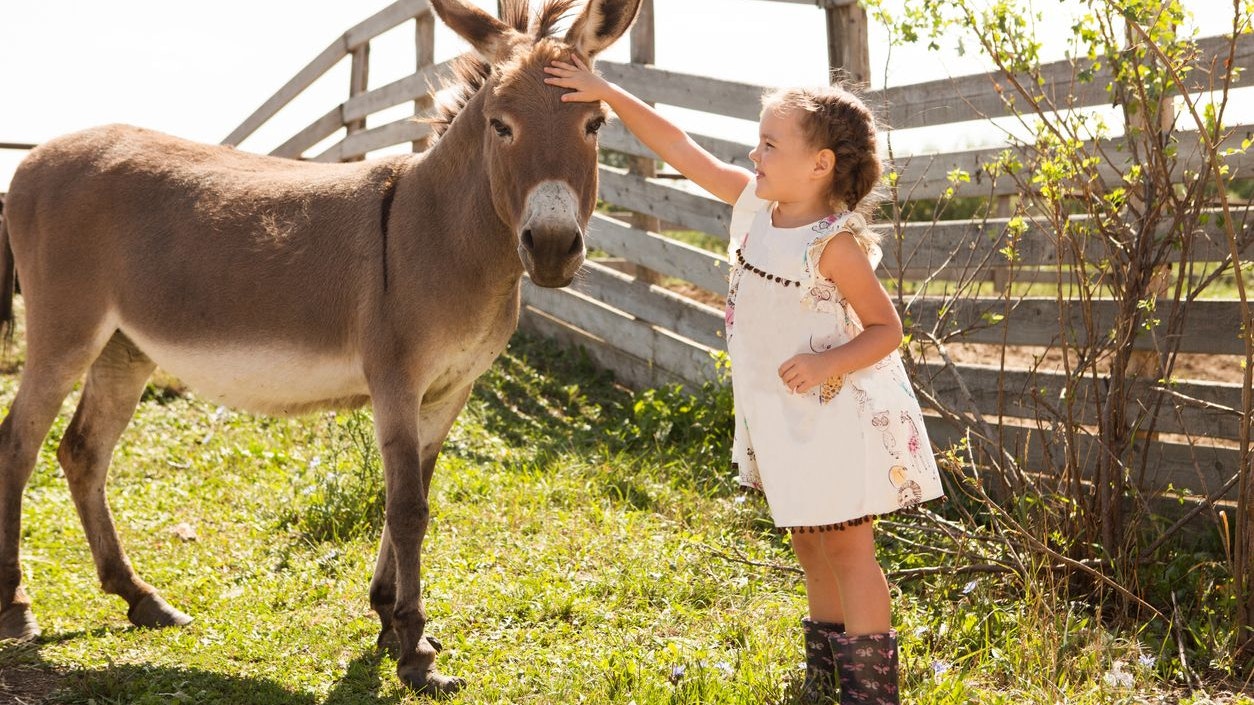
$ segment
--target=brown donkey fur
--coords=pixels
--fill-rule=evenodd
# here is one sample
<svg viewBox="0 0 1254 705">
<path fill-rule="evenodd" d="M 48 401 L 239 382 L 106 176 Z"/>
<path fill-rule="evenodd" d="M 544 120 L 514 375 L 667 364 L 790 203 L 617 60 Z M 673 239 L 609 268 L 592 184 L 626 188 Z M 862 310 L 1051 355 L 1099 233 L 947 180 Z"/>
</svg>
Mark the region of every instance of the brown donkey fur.
<svg viewBox="0 0 1254 705">
<path fill-rule="evenodd" d="M 416 690 L 447 694 L 461 682 L 436 672 L 421 593 L 420 550 L 429 520 L 427 491 L 438 452 L 474 381 L 503 349 L 517 324 L 521 274 L 544 286 L 566 286 L 584 260 L 583 233 L 597 198 L 597 130 L 604 119 L 601 105 L 560 101 L 562 89 L 544 85 L 543 65 L 576 52 L 589 60 L 627 31 L 641 0 L 590 0 L 562 39 L 548 35 L 573 0 L 549 0 L 527 32 L 527 0 L 507 2 L 507 24 L 460 0 L 430 0 L 437 14 L 482 55 L 462 72 L 469 84 L 459 104 L 446 112 L 432 148 L 420 155 L 346 164 L 321 165 L 248 154 L 120 125 L 93 129 L 53 140 L 31 152 L 14 176 L 6 205 L 2 284 L 17 271 L 25 299 L 27 360 L 18 392 L 0 430 L 0 638 L 30 639 L 39 634 L 19 569 L 21 497 L 42 442 L 72 385 L 87 372 L 81 399 L 58 451 L 104 590 L 127 600 L 131 622 L 145 627 L 180 625 L 191 621 L 136 575 L 123 552 L 105 497 L 105 479 L 113 448 L 133 414 L 148 376 L 158 364 L 217 402 L 252 411 L 283 414 L 372 403 L 385 471 L 386 521 L 369 600 L 383 622 L 380 638 L 399 641 L 398 676 Z"/>
</svg>

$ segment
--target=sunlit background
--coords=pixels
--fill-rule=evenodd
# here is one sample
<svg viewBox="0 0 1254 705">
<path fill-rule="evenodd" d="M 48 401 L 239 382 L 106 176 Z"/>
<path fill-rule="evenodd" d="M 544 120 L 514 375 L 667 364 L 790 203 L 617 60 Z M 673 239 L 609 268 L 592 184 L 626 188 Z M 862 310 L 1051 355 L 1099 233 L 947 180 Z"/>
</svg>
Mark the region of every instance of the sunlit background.
<svg viewBox="0 0 1254 705">
<path fill-rule="evenodd" d="M 279 0 L 188 3 L 165 0 L 48 0 L 6 3 L 0 14 L 0 142 L 36 143 L 78 129 L 110 122 L 130 123 L 201 141 L 218 142 L 345 29 L 387 6 L 390 0 Z M 763 0 L 655 0 L 657 65 L 665 69 L 763 85 L 817 84 L 828 78 L 823 10 L 816 7 Z M 970 52 L 962 55 L 954 45 L 937 52 L 914 46 L 891 46 L 886 28 L 873 24 L 869 32 L 873 89 L 985 71 L 990 68 Z M 242 148 L 267 152 L 348 96 L 347 58 L 244 143 Z M 405 23 L 371 43 L 370 88 L 378 87 L 412 73 L 415 64 L 412 23 Z M 1064 57 L 1074 36 L 1069 29 L 1081 4 L 1073 0 L 1047 0 L 1034 6 L 1043 16 L 1037 27 L 1047 60 Z M 897 133 L 898 147 L 916 151 L 946 151 L 998 140 L 997 130 L 952 128 Z M 757 135 L 754 124 L 675 109 L 665 111 L 688 129 L 749 143 Z M 1221 34 L 1230 24 L 1230 11 L 1214 12 L 1214 0 L 1187 0 L 1201 35 Z M 467 49 L 462 41 L 437 22 L 435 56 L 438 63 Z M 4 191 L 23 152 L 0 150 L 0 191 Z M 413 108 L 403 105 L 372 118 L 373 125 L 401 118 Z M 608 60 L 627 61 L 626 38 L 603 55 Z M 494 12 L 497 0 L 474 0 L 479 5 Z"/>
</svg>

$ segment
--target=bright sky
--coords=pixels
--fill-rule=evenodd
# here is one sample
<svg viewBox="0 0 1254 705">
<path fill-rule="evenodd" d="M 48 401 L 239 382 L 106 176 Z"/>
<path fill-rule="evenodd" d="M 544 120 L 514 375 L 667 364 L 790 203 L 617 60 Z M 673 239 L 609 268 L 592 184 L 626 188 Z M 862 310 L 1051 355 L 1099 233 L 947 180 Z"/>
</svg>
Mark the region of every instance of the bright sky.
<svg viewBox="0 0 1254 705">
<path fill-rule="evenodd" d="M 0 142 L 39 142 L 60 134 L 103 123 L 127 122 L 206 142 L 218 142 L 344 30 L 389 4 L 390 0 L 218 0 L 207 4 L 167 0 L 12 0 L 0 8 L 0 68 L 5 78 L 0 101 Z M 655 0 L 657 65 L 668 69 L 766 85 L 820 84 L 827 79 L 823 10 L 808 5 L 757 0 Z M 873 87 L 910 83 L 983 70 L 974 58 L 899 47 L 889 52 L 883 29 L 871 27 Z M 347 97 L 348 61 L 344 61 L 242 147 L 266 152 Z M 408 23 L 372 43 L 370 87 L 379 87 L 413 71 L 412 24 Z M 1075 0 L 1039 0 L 1049 18 L 1038 34 L 1043 37 L 1066 37 L 1070 13 L 1059 8 Z M 698 126 L 703 131 L 747 142 L 756 138 L 753 125 L 732 121 Z M 442 61 L 466 49 L 463 42 L 437 22 L 436 61 Z M 23 153 L 0 150 L 0 191 L 4 190 Z M 1205 35 L 1222 32 L 1224 12 L 1198 18 Z M 625 37 L 602 57 L 625 62 L 628 55 Z M 695 125 L 692 114 L 672 112 L 689 129 Z M 1195 11 L 1218 0 L 1185 0 Z M 1046 46 L 1049 57 L 1060 57 L 1066 46 Z M 479 6 L 495 11 L 496 0 L 474 0 Z"/>
</svg>

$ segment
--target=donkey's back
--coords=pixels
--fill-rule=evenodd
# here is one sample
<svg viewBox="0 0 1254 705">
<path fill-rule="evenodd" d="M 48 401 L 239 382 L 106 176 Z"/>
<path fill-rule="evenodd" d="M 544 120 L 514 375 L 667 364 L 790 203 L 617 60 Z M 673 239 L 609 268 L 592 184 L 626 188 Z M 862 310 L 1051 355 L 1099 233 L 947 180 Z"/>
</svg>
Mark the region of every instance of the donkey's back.
<svg viewBox="0 0 1254 705">
<path fill-rule="evenodd" d="M 380 234 L 380 197 L 403 162 L 398 160 L 328 165 L 273 158 L 192 142 L 136 127 L 115 125 L 87 130 L 50 141 L 32 152 L 15 173 L 6 207 L 9 240 L 26 303 L 29 346 L 57 350 L 74 344 L 67 335 L 98 341 L 118 331 L 146 355 L 212 399 L 241 408 L 274 413 L 359 404 L 367 395 L 359 351 L 363 309 L 376 293 L 383 243 Z"/>
</svg>

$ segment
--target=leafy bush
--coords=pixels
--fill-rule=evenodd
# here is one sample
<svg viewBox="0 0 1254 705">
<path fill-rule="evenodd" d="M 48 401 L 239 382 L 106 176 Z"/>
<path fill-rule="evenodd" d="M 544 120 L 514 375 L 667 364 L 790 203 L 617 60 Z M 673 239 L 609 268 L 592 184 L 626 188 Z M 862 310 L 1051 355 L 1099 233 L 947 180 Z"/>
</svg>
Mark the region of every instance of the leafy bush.
<svg viewBox="0 0 1254 705">
<path fill-rule="evenodd" d="M 360 537 L 378 535 L 383 525 L 385 500 L 383 467 L 375 439 L 372 418 L 367 410 L 360 410 L 347 414 L 328 414 L 329 431 L 332 440 L 330 457 L 315 456 L 307 468 L 309 484 L 297 484 L 297 496 L 280 519 L 280 526 L 294 528 L 309 540 L 315 542 L 343 541 Z"/>
</svg>

